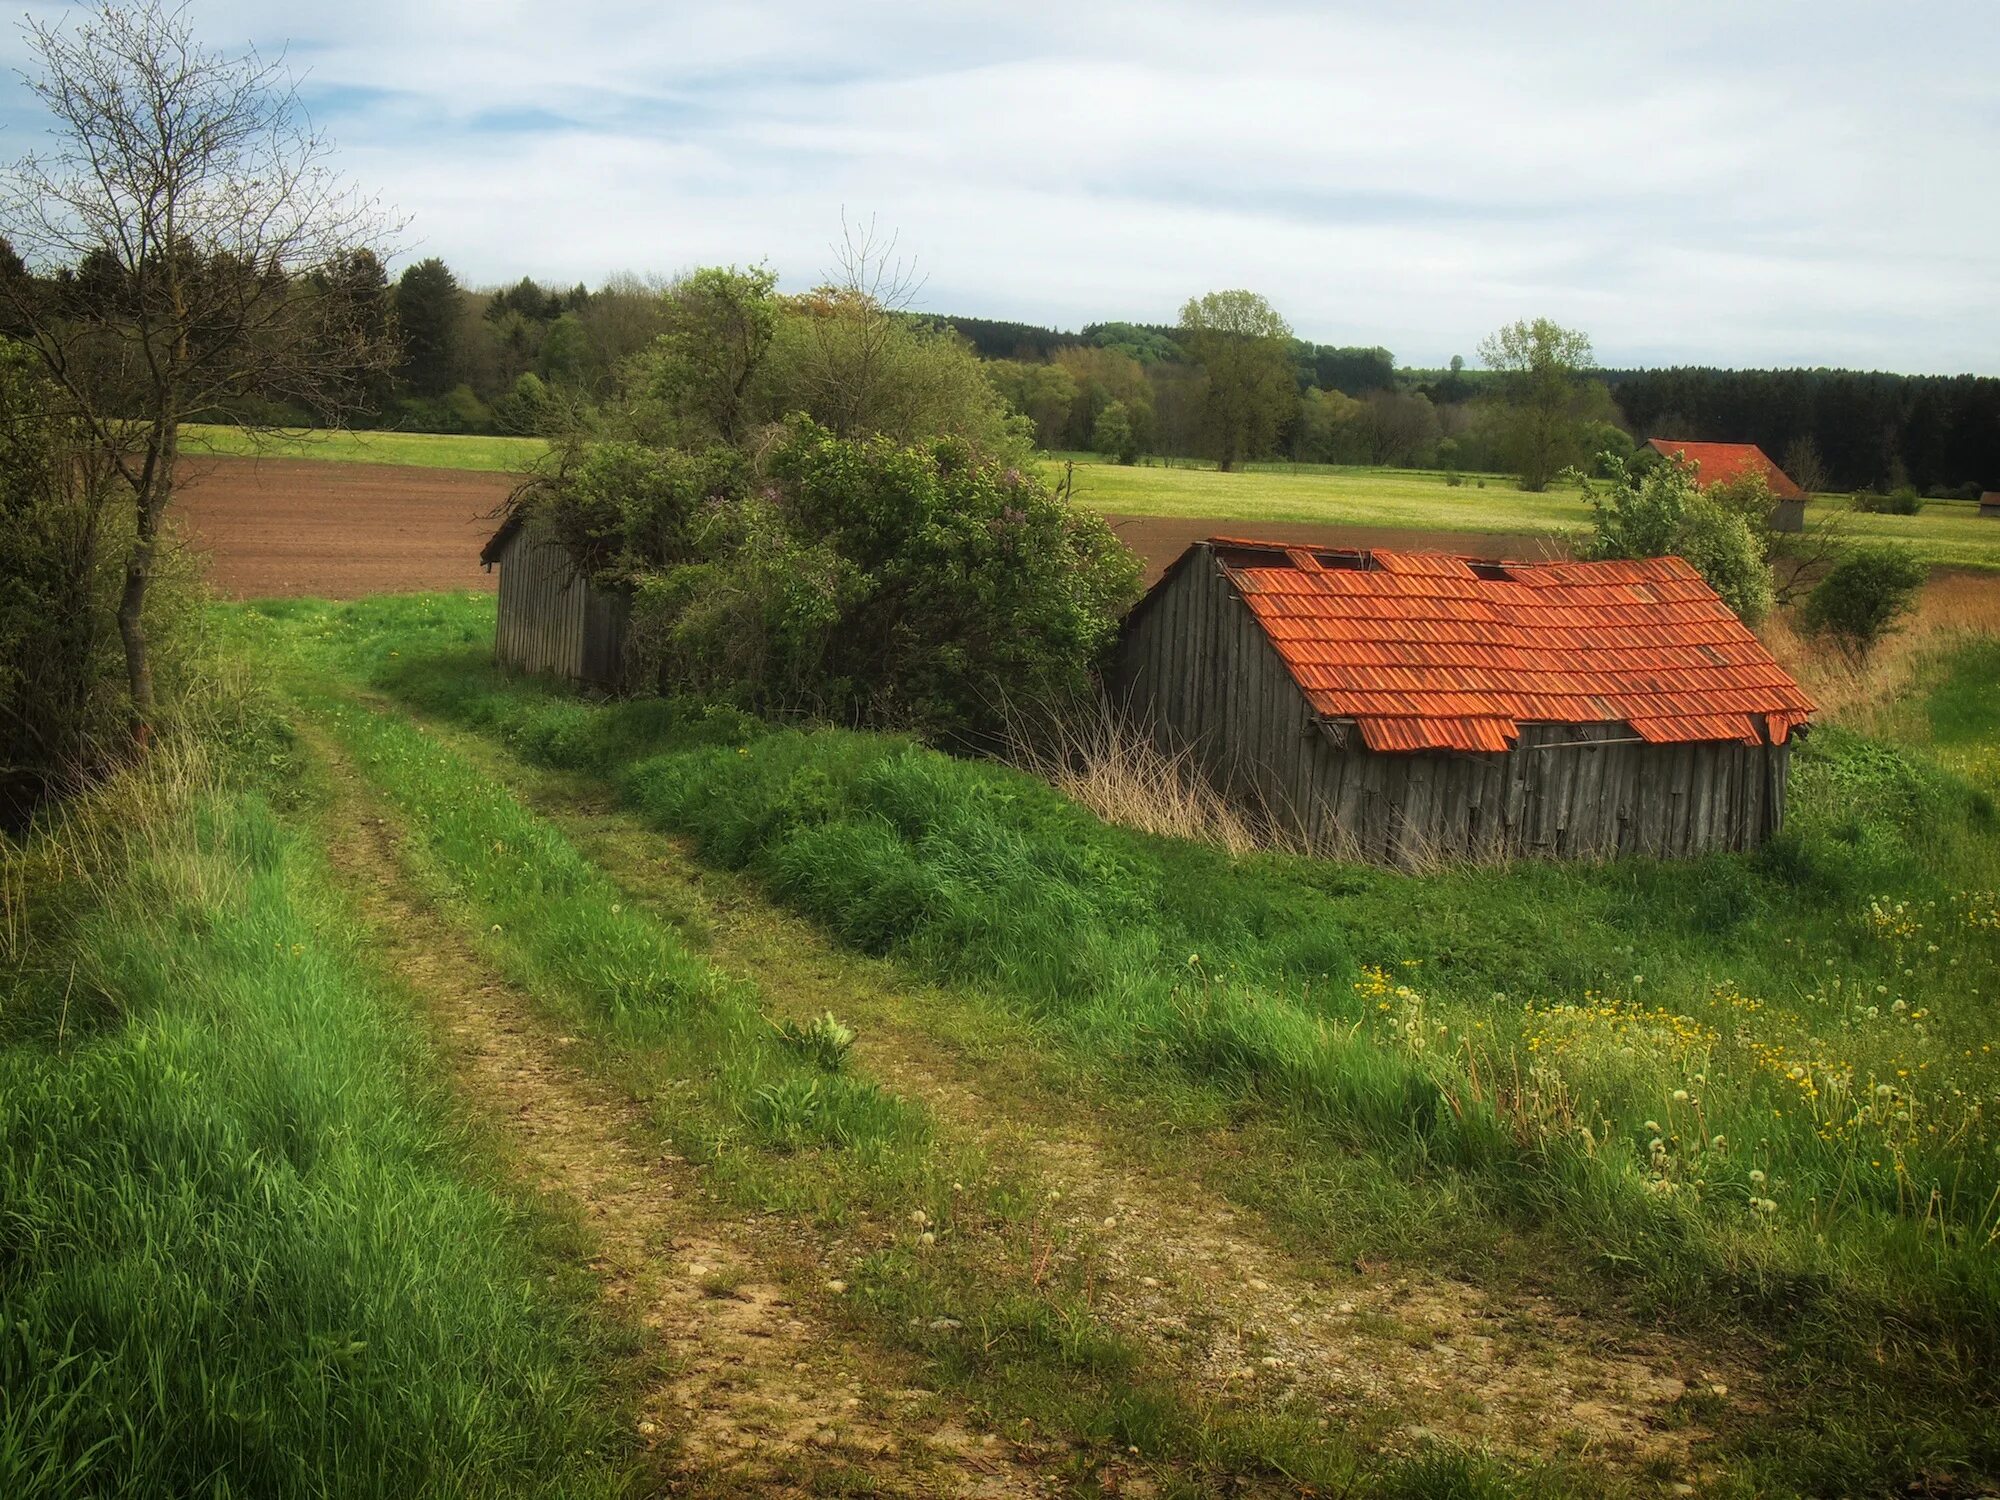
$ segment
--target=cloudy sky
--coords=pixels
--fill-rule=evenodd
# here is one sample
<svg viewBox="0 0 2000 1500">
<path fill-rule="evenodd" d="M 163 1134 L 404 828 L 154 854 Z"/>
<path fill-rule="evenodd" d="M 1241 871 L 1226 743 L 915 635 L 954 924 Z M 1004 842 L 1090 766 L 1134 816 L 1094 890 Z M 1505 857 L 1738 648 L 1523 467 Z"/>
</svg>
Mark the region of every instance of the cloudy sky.
<svg viewBox="0 0 2000 1500">
<path fill-rule="evenodd" d="M 795 288 L 818 279 L 844 212 L 894 228 L 926 276 L 921 307 L 1074 327 L 1099 318 L 1171 322 L 1189 294 L 1236 285 L 1263 291 L 1308 339 L 1389 346 L 1403 363 L 1438 364 L 1507 319 L 1543 313 L 1591 332 L 1601 363 L 1816 364 L 2000 374 L 2000 3 L 1695 3 L 1128 4 L 1120 0 L 852 5 L 766 0 L 710 5 L 417 0 L 193 0 L 200 27 L 213 45 L 285 50 L 348 172 L 409 214 L 411 255 L 439 254 L 471 285 L 530 275 L 558 282 L 764 258 Z M 0 155 L 32 148 L 41 126 L 16 78 L 0 90 Z M 27 58 L 11 30 L 0 42 L 15 68 Z"/>
</svg>

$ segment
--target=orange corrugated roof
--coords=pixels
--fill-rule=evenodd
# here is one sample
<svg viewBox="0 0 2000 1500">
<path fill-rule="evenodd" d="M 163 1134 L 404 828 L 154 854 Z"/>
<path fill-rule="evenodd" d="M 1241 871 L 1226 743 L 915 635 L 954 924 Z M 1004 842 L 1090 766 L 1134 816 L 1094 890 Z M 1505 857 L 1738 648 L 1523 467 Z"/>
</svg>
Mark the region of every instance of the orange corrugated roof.
<svg viewBox="0 0 2000 1500">
<path fill-rule="evenodd" d="M 1317 713 L 1356 721 L 1372 750 L 1505 751 L 1524 722 L 1624 723 L 1650 742 L 1783 740 L 1815 711 L 1811 700 L 1692 568 L 1680 557 L 1606 562 L 1488 563 L 1441 553 L 1336 551 L 1218 538 L 1208 544 Z"/>
<path fill-rule="evenodd" d="M 1774 498 L 1799 501 L 1806 498 L 1806 492 L 1777 466 L 1755 443 L 1694 442 L 1654 438 L 1649 440 L 1649 446 L 1663 455 L 1684 457 L 1696 467 L 1695 483 L 1700 487 L 1727 482 L 1747 473 L 1762 474 Z"/>
</svg>

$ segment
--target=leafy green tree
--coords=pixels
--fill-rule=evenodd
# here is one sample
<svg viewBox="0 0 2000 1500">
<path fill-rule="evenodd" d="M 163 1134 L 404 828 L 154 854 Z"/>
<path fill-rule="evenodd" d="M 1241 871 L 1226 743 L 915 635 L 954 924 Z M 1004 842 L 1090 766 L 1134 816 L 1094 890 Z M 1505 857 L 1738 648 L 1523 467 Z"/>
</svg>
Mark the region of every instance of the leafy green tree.
<svg viewBox="0 0 2000 1500">
<path fill-rule="evenodd" d="M 1072 408 L 1079 394 L 1076 383 L 1067 370 L 1057 365 L 1002 359 L 985 363 L 985 374 L 1013 410 L 1033 423 L 1036 446 L 1049 450 L 1066 447 Z"/>
<path fill-rule="evenodd" d="M 1115 458 L 1120 464 L 1133 465 L 1138 460 L 1140 449 L 1130 410 L 1123 401 L 1114 401 L 1098 414 L 1092 433 L 1092 449 L 1098 453 Z"/>
<path fill-rule="evenodd" d="M 1165 329 L 1132 324 L 1127 322 L 1110 322 L 1087 326 L 1083 331 L 1084 339 L 1097 347 L 1122 353 L 1143 365 L 1150 366 L 1165 363 L 1178 363 L 1185 358 L 1184 352 Z"/>
<path fill-rule="evenodd" d="M 649 355 L 642 357 L 645 390 L 670 413 L 671 429 L 683 444 L 742 443 L 755 423 L 754 387 L 771 347 L 779 317 L 775 272 L 764 265 L 742 270 L 732 267 L 703 267 L 680 278 L 663 294 L 663 329 Z"/>
<path fill-rule="evenodd" d="M 1182 308 L 1178 342 L 1206 373 L 1205 416 L 1211 452 L 1222 471 L 1268 452 L 1280 428 L 1296 409 L 1297 387 L 1289 326 L 1262 296 L 1246 290 L 1227 290 L 1191 299 Z"/>
<path fill-rule="evenodd" d="M 1577 402 L 1584 374 L 1594 365 L 1590 342 L 1583 332 L 1564 328 L 1545 317 L 1508 324 L 1480 343 L 1481 358 L 1490 368 L 1504 373 L 1503 387 L 1511 414 L 1510 455 L 1525 490 L 1539 493 L 1565 468 L 1580 458 Z"/>
<path fill-rule="evenodd" d="M 1746 623 L 1759 623 L 1773 606 L 1773 586 L 1763 544 L 1741 510 L 1714 500 L 1697 488 L 1692 467 L 1676 459 L 1636 471 L 1609 452 L 1598 460 L 1604 485 L 1584 480 L 1584 491 L 1593 508 L 1593 531 L 1580 550 L 1593 559 L 1636 559 L 1681 555 Z"/>
<path fill-rule="evenodd" d="M 1363 429 L 1363 407 L 1360 401 L 1339 391 L 1315 386 L 1307 389 L 1300 397 L 1299 414 L 1294 426 L 1296 456 L 1303 461 L 1317 463 L 1357 463 L 1366 461 L 1367 436 Z"/>
<path fill-rule="evenodd" d="M 1056 350 L 1051 363 L 1068 374 L 1075 391 L 1068 422 L 1071 446 L 1090 447 L 1098 416 L 1113 402 L 1123 402 L 1137 447 L 1145 451 L 1154 441 L 1154 387 L 1148 367 L 1121 350 L 1082 345 Z"/>
<path fill-rule="evenodd" d="M 510 395 L 497 405 L 495 415 L 501 426 L 510 432 L 525 435 L 540 434 L 548 428 L 556 407 L 547 384 L 532 371 L 521 373 Z"/>
<path fill-rule="evenodd" d="M 1011 412 L 966 341 L 948 326 L 925 325 L 897 315 L 849 291 L 823 289 L 790 301 L 780 315 L 761 382 L 760 410 L 774 418 L 802 412 L 841 436 L 885 435 L 901 443 L 917 443 L 945 435 L 959 438 L 987 454 L 1024 459 L 1033 443 L 1031 425 Z"/>
<path fill-rule="evenodd" d="M 1832 640 L 1845 655 L 1858 662 L 1868 656 L 1915 608 L 1918 594 L 1928 575 L 1928 567 L 1909 551 L 1886 544 L 1859 549 L 1832 567 L 1808 595 L 1801 620 L 1809 632 Z"/>
<path fill-rule="evenodd" d="M 457 383 L 460 327 L 463 314 L 460 288 L 453 273 L 441 259 L 432 256 L 407 267 L 397 281 L 394 309 L 403 355 L 398 375 L 411 392 L 421 397 L 440 397 Z"/>
<path fill-rule="evenodd" d="M 588 332 L 576 313 L 564 312 L 549 323 L 541 339 L 537 354 L 540 375 L 550 386 L 570 391 L 583 390 L 587 380 L 590 358 Z"/>
<path fill-rule="evenodd" d="M 1377 390 L 1361 400 L 1357 431 L 1366 441 L 1366 461 L 1380 465 L 1413 466 L 1427 462 L 1434 454 L 1441 430 L 1433 403 L 1420 393 Z"/>
</svg>

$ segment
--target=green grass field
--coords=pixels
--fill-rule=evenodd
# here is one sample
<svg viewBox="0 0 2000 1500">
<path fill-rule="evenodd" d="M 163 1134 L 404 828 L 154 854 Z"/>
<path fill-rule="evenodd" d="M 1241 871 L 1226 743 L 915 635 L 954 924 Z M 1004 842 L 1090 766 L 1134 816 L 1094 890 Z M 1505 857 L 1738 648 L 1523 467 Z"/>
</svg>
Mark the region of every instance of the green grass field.
<svg viewBox="0 0 2000 1500">
<path fill-rule="evenodd" d="M 1507 475 L 1466 475 L 1455 488 L 1439 472 L 1368 467 L 1256 465 L 1225 475 L 1208 466 L 1117 466 L 1092 455 L 1063 454 L 1052 458 L 1048 471 L 1053 478 L 1074 462 L 1076 498 L 1093 509 L 1116 514 L 1229 518 L 1257 524 L 1293 522 L 1327 525 L 1351 524 L 1446 531 L 1510 534 L 1576 530 L 1589 525 L 1590 507 L 1573 487 L 1557 486 L 1542 494 L 1523 493 Z M 1884 541 L 1910 547 L 1931 562 L 2000 569 L 2000 522 L 1979 519 L 1976 505 L 1958 501 L 1929 501 L 1917 516 L 1865 515 L 1847 510 L 1844 497 L 1822 497 L 1807 510 L 1809 526 L 1830 515 L 1854 542 Z"/>
<path fill-rule="evenodd" d="M 290 431 L 256 435 L 235 427 L 191 424 L 182 430 L 188 451 L 233 456 L 253 456 L 503 472 L 522 470 L 547 451 L 547 444 L 538 438 L 413 433 L 392 431 Z"/>
</svg>

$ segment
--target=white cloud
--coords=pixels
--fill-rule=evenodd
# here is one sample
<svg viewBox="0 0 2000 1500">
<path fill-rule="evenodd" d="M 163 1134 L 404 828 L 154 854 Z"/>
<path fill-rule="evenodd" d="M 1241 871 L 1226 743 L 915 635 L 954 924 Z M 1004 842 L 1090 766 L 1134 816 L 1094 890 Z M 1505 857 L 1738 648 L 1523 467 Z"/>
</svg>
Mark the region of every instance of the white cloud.
<svg viewBox="0 0 2000 1500">
<path fill-rule="evenodd" d="M 1226 284 L 1262 289 L 1308 338 L 1387 344 L 1408 361 L 1437 362 L 1513 316 L 1545 313 L 1589 328 L 1604 362 L 1839 363 L 1918 369 L 2000 369 L 2000 299 L 1992 273 L 2000 210 L 1990 186 L 2000 139 L 2000 95 L 1987 80 L 2000 14 L 1981 2 L 1901 11 L 1858 4 L 1409 6 L 1136 4 L 816 5 L 498 4 L 216 0 L 200 17 L 215 43 L 287 44 L 352 173 L 411 212 L 422 252 L 442 255 L 467 279 L 595 279 L 610 271 L 768 258 L 796 286 L 822 268 L 843 207 L 894 225 L 930 274 L 924 301 L 941 309 L 1069 324 L 1110 317 L 1170 320 L 1186 295 Z"/>
</svg>

